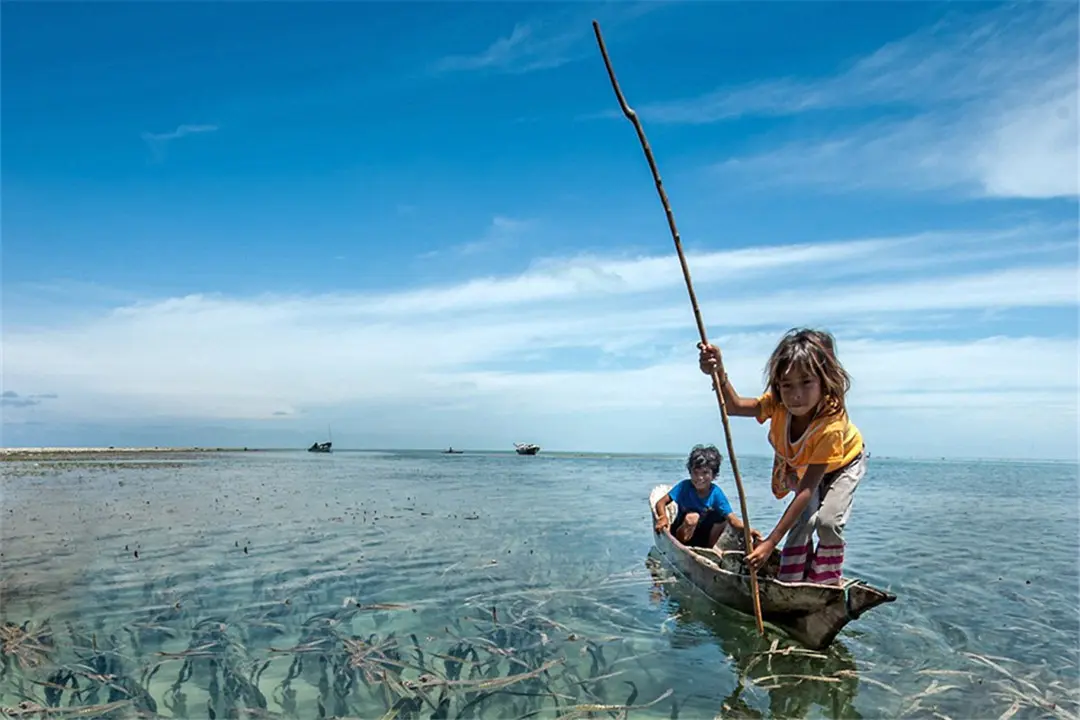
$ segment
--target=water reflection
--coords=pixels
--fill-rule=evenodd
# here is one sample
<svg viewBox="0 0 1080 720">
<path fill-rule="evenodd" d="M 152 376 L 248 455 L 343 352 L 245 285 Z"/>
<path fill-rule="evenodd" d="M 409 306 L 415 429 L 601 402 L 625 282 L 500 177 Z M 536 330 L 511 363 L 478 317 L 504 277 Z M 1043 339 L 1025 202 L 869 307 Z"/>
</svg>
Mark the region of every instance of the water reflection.
<svg viewBox="0 0 1080 720">
<path fill-rule="evenodd" d="M 652 601 L 666 604 L 670 617 L 670 642 L 673 647 L 685 648 L 704 643 L 715 643 L 727 658 L 735 676 L 735 686 L 725 698 L 720 709 L 725 716 L 752 717 L 805 717 L 814 709 L 830 718 L 861 717 L 855 706 L 859 683 L 855 659 L 841 639 L 836 640 L 825 651 L 815 652 L 802 649 L 781 636 L 775 639 L 762 638 L 757 631 L 752 618 L 716 603 L 674 573 L 654 546 L 649 552 L 645 564 L 654 581 L 651 591 Z"/>
</svg>

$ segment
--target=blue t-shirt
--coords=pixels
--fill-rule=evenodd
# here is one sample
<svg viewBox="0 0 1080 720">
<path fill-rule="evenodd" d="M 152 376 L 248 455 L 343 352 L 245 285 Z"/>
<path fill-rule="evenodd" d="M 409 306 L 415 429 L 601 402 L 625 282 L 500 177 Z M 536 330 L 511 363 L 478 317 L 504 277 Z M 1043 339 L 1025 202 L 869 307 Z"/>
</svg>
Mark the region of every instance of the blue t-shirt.
<svg viewBox="0 0 1080 720">
<path fill-rule="evenodd" d="M 732 512 L 731 505 L 722 490 L 715 484 L 711 485 L 710 493 L 704 498 L 699 496 L 690 479 L 685 479 L 676 485 L 669 493 L 670 499 L 677 504 L 680 515 L 689 512 L 703 513 L 709 510 L 719 513 L 721 517 L 725 517 Z"/>
</svg>

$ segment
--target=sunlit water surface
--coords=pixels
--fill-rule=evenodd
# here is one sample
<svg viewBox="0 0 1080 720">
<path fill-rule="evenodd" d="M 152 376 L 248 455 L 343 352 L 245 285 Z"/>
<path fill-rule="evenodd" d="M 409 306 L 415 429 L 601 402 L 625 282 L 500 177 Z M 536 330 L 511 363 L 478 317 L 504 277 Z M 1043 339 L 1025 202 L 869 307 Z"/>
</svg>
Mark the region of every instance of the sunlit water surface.
<svg viewBox="0 0 1080 720">
<path fill-rule="evenodd" d="M 752 618 L 713 605 L 655 560 L 647 500 L 651 487 L 683 478 L 682 458 L 479 454 L 252 452 L 3 464 L 2 616 L 4 627 L 0 705 L 98 706 L 97 717 L 445 717 L 718 717 L 1077 717 L 1079 621 L 1077 466 L 1070 464 L 904 462 L 873 458 L 848 526 L 848 571 L 897 594 L 898 599 L 852 622 L 823 655 L 803 654 L 778 630 L 758 637 Z M 768 492 L 768 461 L 740 458 L 754 524 L 766 531 L 785 507 Z M 719 482 L 735 502 L 730 470 L 726 465 Z"/>
</svg>

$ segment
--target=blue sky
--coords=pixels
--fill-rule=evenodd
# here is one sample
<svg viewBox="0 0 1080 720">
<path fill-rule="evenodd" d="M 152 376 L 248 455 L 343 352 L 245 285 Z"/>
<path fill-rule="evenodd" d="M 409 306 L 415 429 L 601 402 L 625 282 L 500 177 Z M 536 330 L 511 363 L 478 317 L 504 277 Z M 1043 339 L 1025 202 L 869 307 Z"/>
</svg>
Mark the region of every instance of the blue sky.
<svg viewBox="0 0 1080 720">
<path fill-rule="evenodd" d="M 696 329 L 662 209 L 632 126 L 619 112 L 589 22 L 599 20 L 623 90 L 645 124 L 682 235 L 709 336 L 722 343 L 732 379 L 743 394 L 758 392 L 768 351 L 786 328 L 802 324 L 829 328 L 855 381 L 849 405 L 873 452 L 891 456 L 1077 457 L 1077 9 L 1071 3 L 450 3 L 222 3 L 4 4 L 3 50 L 3 445 L 202 444 L 303 447 L 332 429 L 342 447 L 506 447 L 518 440 L 562 450 L 681 451 L 698 441 L 724 442 L 715 400 L 696 365 Z M 736 449 L 747 454 L 767 453 L 764 428 L 736 420 Z"/>
</svg>

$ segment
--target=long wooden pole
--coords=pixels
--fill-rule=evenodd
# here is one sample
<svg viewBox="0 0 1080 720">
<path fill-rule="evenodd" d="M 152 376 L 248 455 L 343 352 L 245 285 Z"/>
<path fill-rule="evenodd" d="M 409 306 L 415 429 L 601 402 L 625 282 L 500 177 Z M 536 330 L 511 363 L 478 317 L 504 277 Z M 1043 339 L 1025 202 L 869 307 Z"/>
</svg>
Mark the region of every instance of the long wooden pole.
<svg viewBox="0 0 1080 720">
<path fill-rule="evenodd" d="M 594 20 L 592 24 L 601 53 L 614 91 L 623 113 L 633 124 L 653 175 L 656 187 L 663 205 L 682 269 L 702 344 L 707 344 L 707 336 L 693 287 L 687 262 L 682 247 L 680 237 L 670 205 L 648 141 L 636 113 L 627 103 L 619 86 L 606 49 L 598 22 Z M 745 544 L 748 554 L 753 548 L 751 530 L 745 496 L 734 448 L 728 415 L 718 374 L 715 370 L 712 375 L 714 389 L 719 406 L 729 456 L 739 497 L 744 529 Z M 764 635 L 764 631 L 756 571 L 750 568 L 750 581 L 754 612 L 758 630 Z"/>
</svg>

